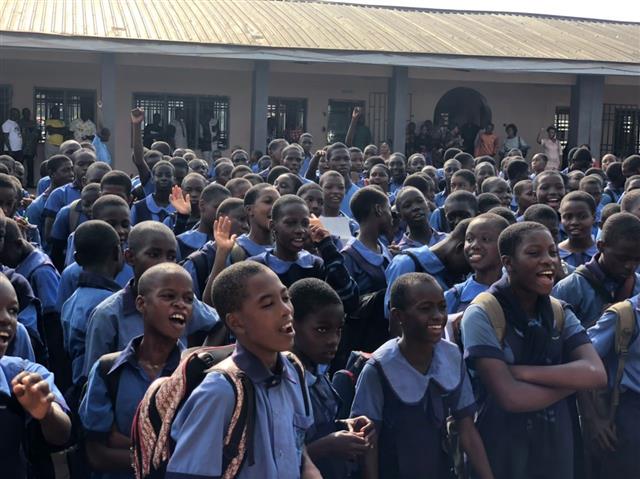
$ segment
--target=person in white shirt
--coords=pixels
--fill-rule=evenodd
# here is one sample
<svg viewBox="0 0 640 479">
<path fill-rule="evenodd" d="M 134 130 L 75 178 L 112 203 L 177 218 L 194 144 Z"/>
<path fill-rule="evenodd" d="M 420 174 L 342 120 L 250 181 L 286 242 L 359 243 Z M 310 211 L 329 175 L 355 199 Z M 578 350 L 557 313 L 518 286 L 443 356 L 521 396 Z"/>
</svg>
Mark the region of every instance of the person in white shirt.
<svg viewBox="0 0 640 479">
<path fill-rule="evenodd" d="M 188 137 L 186 124 L 184 120 L 183 110 L 179 108 L 175 110 L 175 118 L 169 123 L 173 127 L 174 133 L 173 140 L 174 144 L 174 148 L 188 148 L 187 139 Z"/>
<path fill-rule="evenodd" d="M 16 160 L 22 162 L 22 155 L 23 143 L 20 125 L 19 126 L 20 112 L 17 108 L 10 108 L 9 117 L 2 125 L 2 150 L 7 152 Z"/>
<path fill-rule="evenodd" d="M 548 158 L 546 169 L 549 170 L 560 170 L 562 162 L 562 146 L 560 142 L 557 138 L 556 128 L 553 126 L 549 126 L 546 130 L 548 138 L 542 138 L 542 135 L 546 129 L 541 129 L 537 137 L 537 142 L 542 146 L 543 152 Z"/>
<path fill-rule="evenodd" d="M 73 134 L 75 140 L 79 142 L 86 141 L 92 141 L 94 136 L 96 135 L 96 127 L 94 123 L 89 119 L 85 109 L 81 109 L 80 117 L 72 121 L 70 125 L 70 130 Z"/>
</svg>

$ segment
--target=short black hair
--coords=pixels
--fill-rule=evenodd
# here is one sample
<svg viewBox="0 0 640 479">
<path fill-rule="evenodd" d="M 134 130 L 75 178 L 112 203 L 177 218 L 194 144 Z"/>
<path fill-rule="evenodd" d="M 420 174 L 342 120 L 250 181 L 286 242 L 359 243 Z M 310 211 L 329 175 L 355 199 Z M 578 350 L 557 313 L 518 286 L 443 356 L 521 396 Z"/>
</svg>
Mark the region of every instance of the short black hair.
<svg viewBox="0 0 640 479">
<path fill-rule="evenodd" d="M 111 194 L 107 194 L 100 197 L 93 203 L 92 208 L 92 216 L 94 219 L 99 217 L 105 208 L 112 207 L 126 207 L 129 211 L 129 206 L 127 202 L 121 197 L 116 195 Z"/>
<path fill-rule="evenodd" d="M 75 260 L 81 267 L 104 264 L 111 258 L 115 248 L 120 248 L 120 239 L 115 229 L 103 220 L 88 220 L 79 225 L 75 231 L 74 236 Z"/>
<path fill-rule="evenodd" d="M 403 274 L 396 279 L 391 286 L 390 291 L 390 308 L 394 309 L 405 310 L 409 305 L 409 294 L 410 288 L 423 283 L 428 283 L 440 289 L 442 289 L 434 277 L 426 273 L 421 273 L 411 272 Z"/>
<path fill-rule="evenodd" d="M 233 195 L 236 188 L 240 188 L 243 185 L 248 185 L 247 191 L 252 185 L 252 183 L 244 177 L 239 177 L 237 178 L 232 178 L 227 182 L 225 186 L 229 191 Z"/>
<path fill-rule="evenodd" d="M 344 179 L 341 174 L 334 170 L 329 170 L 327 171 L 326 171 L 320 176 L 318 184 L 322 187 L 326 180 L 331 177 L 334 178 L 340 178 L 344 183 Z"/>
<path fill-rule="evenodd" d="M 491 208 L 488 213 L 497 215 L 501 217 L 506 220 L 510 224 L 514 224 L 518 221 L 513 211 L 506 207 L 502 206 L 496 206 Z"/>
<path fill-rule="evenodd" d="M 14 190 L 14 193 L 17 199 L 17 197 L 19 190 L 13 176 L 11 176 L 8 174 L 0 173 L 0 188 L 10 188 Z"/>
<path fill-rule="evenodd" d="M 420 190 L 414 187 L 410 186 L 405 186 L 399 190 L 396 196 L 396 200 L 395 203 L 396 207 L 400 207 L 403 201 L 405 196 L 409 193 L 413 192 L 417 192 L 418 193 L 424 197 L 424 196 Z"/>
<path fill-rule="evenodd" d="M 478 208 L 478 201 L 475 195 L 469 191 L 463 190 L 459 190 L 450 194 L 445 200 L 445 204 L 455 202 L 462 202 L 466 203 L 473 209 L 476 215 Z"/>
<path fill-rule="evenodd" d="M 500 177 L 496 176 L 492 176 L 487 178 L 483 181 L 481 189 L 482 189 L 482 193 L 489 192 L 490 192 L 489 189 L 494 186 L 498 184 L 503 184 L 503 183 L 509 186 L 507 181 L 504 179 Z"/>
<path fill-rule="evenodd" d="M 638 174 L 640 171 L 640 155 L 635 154 L 629 156 L 622 162 L 622 166 L 623 170 L 632 171 L 632 174 Z"/>
<path fill-rule="evenodd" d="M 246 165 L 241 164 L 234 167 L 233 168 L 231 172 L 231 177 L 234 178 L 239 172 L 243 173 L 239 176 L 244 178 L 244 175 L 252 173 L 252 171 L 250 167 Z"/>
<path fill-rule="evenodd" d="M 545 170 L 540 173 L 534 177 L 533 182 L 533 186 L 534 190 L 537 190 L 537 188 L 542 178 L 549 176 L 554 176 L 560 179 L 563 183 L 564 184 L 566 184 L 566 180 L 564 176 L 559 172 L 555 170 Z"/>
<path fill-rule="evenodd" d="M 244 208 L 244 203 L 242 199 L 236 198 L 227 198 L 220 204 L 216 212 L 216 216 L 218 217 L 222 215 L 228 215 L 232 211 L 238 208 Z"/>
<path fill-rule="evenodd" d="M 246 193 L 244 199 L 244 206 L 246 207 L 251 206 L 255 203 L 262 192 L 268 189 L 275 190 L 275 189 L 271 184 L 265 183 L 261 183 L 251 187 Z"/>
<path fill-rule="evenodd" d="M 601 226 L 602 228 L 608 219 L 608 218 L 617 213 L 621 213 L 621 208 L 620 204 L 616 203 L 609 203 L 602 208 L 601 215 Z"/>
<path fill-rule="evenodd" d="M 451 179 L 452 181 L 454 177 L 462 177 L 462 179 L 466 181 L 471 186 L 475 187 L 476 183 L 476 178 L 473 172 L 464 168 L 453 173 L 452 177 L 451 175 Z"/>
<path fill-rule="evenodd" d="M 519 176 L 527 175 L 529 170 L 529 165 L 525 160 L 517 159 L 512 159 L 508 164 L 506 172 L 509 179 L 515 178 Z"/>
<path fill-rule="evenodd" d="M 283 209 L 290 205 L 298 205 L 302 206 L 306 209 L 308 209 L 306 202 L 298 196 L 293 194 L 285 194 L 279 198 L 275 201 L 272 208 L 271 217 L 272 221 L 277 221 L 282 217 Z"/>
<path fill-rule="evenodd" d="M 567 203 L 571 201 L 577 201 L 585 203 L 588 207 L 594 217 L 595 216 L 596 208 L 596 204 L 594 198 L 589 194 L 583 191 L 577 190 L 568 193 L 562 198 L 560 207 L 562 208 L 562 205 Z"/>
<path fill-rule="evenodd" d="M 49 176 L 53 175 L 59 167 L 60 168 L 65 162 L 69 162 L 72 160 L 68 156 L 61 154 L 57 154 L 50 157 L 47 161 L 47 172 Z"/>
<path fill-rule="evenodd" d="M 310 182 L 312 183 L 306 183 L 301 186 L 297 191 L 297 195 L 301 197 L 307 193 L 312 190 L 316 190 L 322 192 L 322 188 L 316 183 Z"/>
<path fill-rule="evenodd" d="M 514 256 L 515 252 L 517 248 L 524 238 L 537 231 L 543 231 L 549 233 L 549 230 L 543 225 L 539 223 L 530 221 L 524 221 L 509 226 L 501 233 L 498 239 L 498 248 L 501 256 Z"/>
<path fill-rule="evenodd" d="M 82 148 L 78 150 L 77 150 L 71 155 L 71 159 L 74 165 L 79 161 L 84 158 L 89 158 L 93 160 L 93 161 L 97 161 L 95 151 L 90 150 L 86 148 Z"/>
<path fill-rule="evenodd" d="M 478 208 L 478 213 L 486 213 L 495 207 L 501 206 L 501 201 L 498 196 L 493 193 L 482 193 L 477 196 Z"/>
<path fill-rule="evenodd" d="M 464 152 L 457 153 L 453 158 L 459 161 L 461 165 L 464 169 L 468 167 L 473 168 L 474 164 L 474 157 L 470 154 L 466 152 L 462 151 Z"/>
<path fill-rule="evenodd" d="M 159 160 L 152 168 L 152 174 L 157 169 L 163 166 L 169 167 L 174 174 L 175 172 L 175 168 L 173 164 L 169 161 L 163 160 Z"/>
<path fill-rule="evenodd" d="M 221 318 L 226 321 L 228 314 L 240 310 L 249 292 L 247 286 L 247 281 L 252 277 L 262 273 L 274 274 L 271 269 L 266 266 L 254 261 L 242 261 L 233 264 L 225 268 L 213 281 L 211 298 L 213 305 Z"/>
<path fill-rule="evenodd" d="M 426 195 L 428 191 L 435 191 L 435 185 L 431 178 L 427 175 L 423 173 L 414 173 L 407 176 L 403 183 L 403 187 L 407 187 L 411 186 L 417 189 Z"/>
<path fill-rule="evenodd" d="M 464 242 L 467 230 L 470 223 L 476 218 L 474 217 L 471 218 L 466 218 L 460 221 L 456 226 L 452 232 L 450 233 L 448 238 L 453 241 L 460 242 Z"/>
<path fill-rule="evenodd" d="M 354 219 L 359 223 L 367 219 L 376 205 L 381 205 L 388 204 L 389 200 L 384 192 L 375 186 L 365 186 L 355 192 L 350 201 L 350 206 Z"/>
<path fill-rule="evenodd" d="M 145 271 L 138 280 L 137 289 L 138 294 L 144 296 L 150 293 L 156 289 L 158 279 L 164 276 L 177 274 L 182 275 L 192 283 L 191 275 L 181 266 L 175 263 L 164 262 L 164 263 L 156 264 Z"/>
<path fill-rule="evenodd" d="M 462 150 L 455 148 L 451 147 L 453 148 L 448 148 L 444 153 L 443 158 L 443 162 L 445 162 L 449 160 L 454 158 L 457 154 L 462 152 Z"/>
<path fill-rule="evenodd" d="M 281 175 L 278 176 L 285 176 L 290 179 L 293 183 L 293 189 L 296 193 L 297 192 L 299 188 L 303 185 L 303 183 L 301 179 L 298 175 L 291 173 L 285 173 Z"/>
<path fill-rule="evenodd" d="M 122 187 L 124 191 L 128 194 L 130 193 L 132 187 L 132 183 L 130 178 L 125 172 L 118 170 L 113 170 L 106 173 L 102 178 L 100 182 L 101 189 L 106 185 L 117 186 Z"/>
<path fill-rule="evenodd" d="M 524 189 L 530 186 L 532 187 L 534 182 L 530 179 L 524 179 L 519 181 L 514 185 L 513 190 L 514 195 L 518 195 L 522 193 Z"/>
<path fill-rule="evenodd" d="M 555 222 L 557 225 L 559 222 L 558 213 L 552 208 L 545 204 L 533 204 L 526 209 L 523 216 L 523 220 L 529 222 L 536 222 L 540 223 L 547 222 Z"/>
<path fill-rule="evenodd" d="M 640 242 L 640 219 L 631 213 L 625 212 L 620 212 L 609 217 L 603 226 L 600 240 L 606 243 L 613 244 L 618 240 L 623 239 L 635 242 Z"/>
<path fill-rule="evenodd" d="M 632 182 L 640 179 L 640 174 L 636 174 L 636 175 L 629 176 L 625 181 L 625 186 L 624 184 L 625 193 Z"/>
<path fill-rule="evenodd" d="M 475 217 L 471 220 L 470 224 L 480 221 L 487 223 L 499 230 L 500 232 L 507 228 L 511 223 L 501 215 L 497 214 L 493 212 L 484 213 L 479 215 Z"/>
<path fill-rule="evenodd" d="M 608 165 L 606 171 L 606 175 L 609 181 L 615 184 L 623 183 L 625 177 L 622 173 L 622 162 L 615 162 Z"/>
<path fill-rule="evenodd" d="M 242 177 L 247 180 L 254 186 L 256 185 L 265 182 L 263 178 L 258 174 L 254 173 L 250 173 Z"/>
<path fill-rule="evenodd" d="M 220 198 L 227 198 L 231 197 L 231 193 L 226 187 L 221 185 L 217 183 L 209 183 L 203 190 L 201 194 L 200 198 L 205 204 L 216 200 Z"/>
<path fill-rule="evenodd" d="M 625 193 L 620 203 L 622 213 L 623 212 L 628 212 L 634 209 L 640 200 L 640 190 L 632 190 Z"/>
<path fill-rule="evenodd" d="M 269 172 L 267 176 L 267 181 L 270 185 L 274 184 L 276 179 L 281 175 L 286 173 L 290 173 L 291 171 L 290 169 L 282 165 L 278 165 L 278 166 L 273 167 Z"/>
<path fill-rule="evenodd" d="M 269 155 L 270 155 L 276 150 L 280 148 L 283 148 L 289 144 L 287 140 L 283 138 L 276 138 L 269 142 L 267 149 Z"/>
<path fill-rule="evenodd" d="M 474 160 L 475 166 L 476 167 L 483 163 L 488 163 L 495 168 L 496 166 L 496 160 L 492 157 L 487 155 L 483 155 L 483 156 L 476 157 Z"/>
<path fill-rule="evenodd" d="M 179 167 L 183 168 L 187 170 L 188 170 L 188 162 L 182 157 L 173 157 L 170 161 L 170 163 L 175 167 L 173 168 Z"/>
<path fill-rule="evenodd" d="M 151 144 L 151 146 L 150 150 L 152 150 L 160 152 L 163 156 L 169 155 L 173 154 L 170 146 L 167 142 L 163 141 L 156 141 Z"/>
<path fill-rule="evenodd" d="M 289 289 L 289 293 L 294 310 L 294 321 L 302 321 L 310 314 L 318 311 L 325 306 L 330 305 L 337 305 L 342 306 L 342 302 L 339 296 L 334 289 L 325 282 L 316 278 L 309 277 L 294 282 Z"/>
<path fill-rule="evenodd" d="M 349 149 L 345 144 L 340 142 L 337 142 L 330 145 L 326 148 L 326 157 L 327 161 L 329 161 L 332 154 L 337 150 L 341 149 L 345 149 L 348 151 Z"/>
<path fill-rule="evenodd" d="M 177 248 L 177 242 L 172 230 L 164 224 L 158 221 L 148 220 L 150 221 L 143 221 L 135 225 L 131 230 L 128 237 L 128 248 L 135 252 L 148 243 L 151 237 L 155 235 L 162 236 L 173 239 L 176 243 Z"/>
</svg>

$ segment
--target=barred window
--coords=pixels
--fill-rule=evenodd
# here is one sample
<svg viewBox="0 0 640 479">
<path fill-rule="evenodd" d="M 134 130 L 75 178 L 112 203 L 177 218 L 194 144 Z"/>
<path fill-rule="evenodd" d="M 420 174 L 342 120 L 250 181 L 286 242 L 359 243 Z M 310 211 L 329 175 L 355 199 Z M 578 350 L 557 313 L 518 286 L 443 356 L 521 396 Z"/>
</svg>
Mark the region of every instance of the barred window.
<svg viewBox="0 0 640 479">
<path fill-rule="evenodd" d="M 11 107 L 11 101 L 12 93 L 11 86 L 7 85 L 0 85 L 0 123 L 4 122 L 9 116 L 9 111 Z"/>
<path fill-rule="evenodd" d="M 270 97 L 268 103 L 267 115 L 268 133 L 268 139 L 283 138 L 290 142 L 297 142 L 300 134 L 306 131 L 307 100 L 298 98 L 288 98 Z"/>
<path fill-rule="evenodd" d="M 35 119 L 41 130 L 42 134 L 40 142 L 44 142 L 46 134 L 44 126 L 45 122 L 52 117 L 54 111 L 58 113 L 59 119 L 65 122 L 67 126 L 74 120 L 80 117 L 81 110 L 85 109 L 88 116 L 95 124 L 95 116 L 96 94 L 95 90 L 73 90 L 36 88 L 34 91 L 34 111 Z"/>
<path fill-rule="evenodd" d="M 554 120 L 554 125 L 556 129 L 557 137 L 561 144 L 563 149 L 567 146 L 570 126 L 570 108 L 562 106 L 563 107 L 556 107 L 555 115 Z"/>
</svg>

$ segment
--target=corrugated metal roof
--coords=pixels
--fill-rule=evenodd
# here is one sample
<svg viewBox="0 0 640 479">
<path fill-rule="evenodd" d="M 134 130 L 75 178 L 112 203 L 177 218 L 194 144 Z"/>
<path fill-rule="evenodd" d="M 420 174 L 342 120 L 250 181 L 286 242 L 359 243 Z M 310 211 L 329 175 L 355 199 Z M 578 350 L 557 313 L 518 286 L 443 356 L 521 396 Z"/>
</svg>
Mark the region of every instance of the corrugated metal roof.
<svg viewBox="0 0 640 479">
<path fill-rule="evenodd" d="M 257 0 L 0 0 L 0 31 L 5 32 L 115 39 L 293 49 L 321 51 L 348 51 L 434 55 L 452 55 L 624 63 L 640 64 L 640 24 L 505 13 L 450 12 L 314 2 Z"/>
</svg>

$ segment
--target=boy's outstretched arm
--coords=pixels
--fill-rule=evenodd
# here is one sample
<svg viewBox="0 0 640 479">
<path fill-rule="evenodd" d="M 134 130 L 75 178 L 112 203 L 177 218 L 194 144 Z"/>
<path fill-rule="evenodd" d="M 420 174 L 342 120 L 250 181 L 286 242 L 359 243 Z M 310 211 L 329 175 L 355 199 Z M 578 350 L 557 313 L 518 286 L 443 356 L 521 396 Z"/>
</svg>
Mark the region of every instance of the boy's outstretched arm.
<svg viewBox="0 0 640 479">
<path fill-rule="evenodd" d="M 145 118 L 143 109 L 136 108 L 131 111 L 131 117 L 133 140 L 133 161 L 138 171 L 140 179 L 142 185 L 145 185 L 151 176 L 151 172 L 148 166 L 144 160 L 144 149 L 142 139 L 142 124 Z"/>
<path fill-rule="evenodd" d="M 455 421 L 458 429 L 461 445 L 464 451 L 467 455 L 477 477 L 481 479 L 493 479 L 493 475 L 491 469 L 482 440 L 474 424 L 472 416 L 468 416 Z"/>
</svg>

